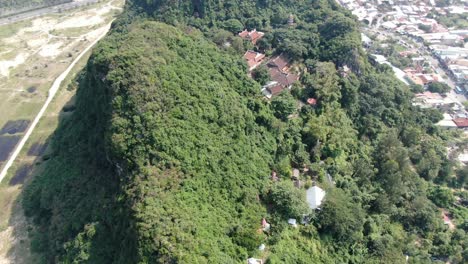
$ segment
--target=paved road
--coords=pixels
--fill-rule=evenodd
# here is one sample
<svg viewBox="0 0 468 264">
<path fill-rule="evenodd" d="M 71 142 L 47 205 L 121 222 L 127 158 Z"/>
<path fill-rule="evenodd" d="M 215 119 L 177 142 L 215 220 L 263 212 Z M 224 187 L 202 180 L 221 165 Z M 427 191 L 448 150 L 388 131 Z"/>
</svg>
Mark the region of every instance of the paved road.
<svg viewBox="0 0 468 264">
<path fill-rule="evenodd" d="M 445 82 L 453 89 L 446 95 L 450 98 L 454 100 L 458 101 L 462 103 L 465 101 L 467 101 L 467 98 L 463 95 L 455 93 L 455 89 L 454 89 L 456 85 L 455 84 L 450 78 L 445 71 L 441 68 L 438 60 L 432 57 L 429 57 L 430 60 L 436 72 L 442 75 L 442 74 L 446 75 L 446 78 L 444 78 Z"/>
<path fill-rule="evenodd" d="M 110 28 L 112 22 L 105 26 L 104 32 L 84 50 L 82 51 L 68 67 L 54 82 L 49 90 L 47 99 L 35 118 L 27 130 L 25 134 L 19 143 L 3 168 L 0 174 L 0 183 L 7 174 L 8 170 L 12 165 L 15 160 L 34 130 L 36 126 L 47 109 L 48 105 L 50 104 L 57 92 L 60 87 L 62 82 L 67 76 L 79 60 L 96 44 L 99 40 L 105 36 Z"/>
<path fill-rule="evenodd" d="M 47 7 L 26 12 L 10 16 L 4 18 L 0 18 L 0 25 L 5 25 L 13 23 L 20 21 L 37 17 L 52 13 L 59 13 L 63 11 L 80 7 L 86 5 L 99 2 L 99 0 L 74 0 L 73 2 L 67 3 L 62 4 L 51 7 Z"/>
</svg>

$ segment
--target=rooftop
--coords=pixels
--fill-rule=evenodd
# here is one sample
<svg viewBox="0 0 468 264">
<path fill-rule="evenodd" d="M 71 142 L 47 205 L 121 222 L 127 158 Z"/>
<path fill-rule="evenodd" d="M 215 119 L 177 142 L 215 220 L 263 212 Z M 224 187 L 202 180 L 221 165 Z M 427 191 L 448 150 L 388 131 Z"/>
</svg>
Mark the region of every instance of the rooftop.
<svg viewBox="0 0 468 264">
<path fill-rule="evenodd" d="M 456 125 L 457 127 L 462 128 L 468 128 L 468 118 L 455 118 L 457 119 L 453 119 L 453 121 Z"/>
<path fill-rule="evenodd" d="M 255 45 L 257 41 L 263 37 L 264 35 L 264 33 L 256 30 L 256 29 L 251 30 L 253 31 L 247 31 L 249 30 L 245 29 L 243 31 L 238 34 L 241 38 L 248 40 L 249 40 Z"/>
<path fill-rule="evenodd" d="M 260 53 L 250 50 L 248 50 L 243 56 L 244 58 L 247 62 L 249 69 L 249 71 L 251 71 L 261 64 L 265 56 L 264 54 Z"/>
</svg>

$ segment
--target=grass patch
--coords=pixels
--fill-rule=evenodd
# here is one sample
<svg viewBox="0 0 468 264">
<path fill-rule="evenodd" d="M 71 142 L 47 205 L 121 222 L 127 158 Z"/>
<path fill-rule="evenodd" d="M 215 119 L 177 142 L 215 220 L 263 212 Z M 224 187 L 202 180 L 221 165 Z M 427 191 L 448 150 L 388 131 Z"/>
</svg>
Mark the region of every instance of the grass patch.
<svg viewBox="0 0 468 264">
<path fill-rule="evenodd" d="M 0 215 L 0 232 L 5 230 L 8 226 L 12 208 L 17 197 L 20 192 L 19 188 L 15 186 L 4 186 L 6 185 L 2 180 L 2 185 L 0 185 L 0 209 L 2 213 Z"/>
<path fill-rule="evenodd" d="M 11 37 L 18 32 L 21 28 L 28 27 L 32 26 L 32 21 L 30 20 L 24 20 L 26 21 L 21 21 L 14 23 L 6 25 L 0 26 L 0 38 L 6 38 Z"/>
<path fill-rule="evenodd" d="M 84 34 L 90 31 L 95 29 L 94 27 L 91 29 L 87 27 L 79 27 L 75 28 L 57 29 L 55 29 L 50 31 L 50 34 L 61 37 L 79 37 Z"/>
<path fill-rule="evenodd" d="M 23 102 L 20 107 L 17 108 L 14 116 L 18 117 L 19 118 L 24 118 L 35 117 L 38 111 L 39 111 L 43 104 L 43 102 Z"/>
<path fill-rule="evenodd" d="M 0 60 L 11 60 L 15 59 L 18 54 L 18 52 L 16 50 L 12 49 L 10 50 L 8 50 L 4 52 L 0 53 Z"/>
</svg>

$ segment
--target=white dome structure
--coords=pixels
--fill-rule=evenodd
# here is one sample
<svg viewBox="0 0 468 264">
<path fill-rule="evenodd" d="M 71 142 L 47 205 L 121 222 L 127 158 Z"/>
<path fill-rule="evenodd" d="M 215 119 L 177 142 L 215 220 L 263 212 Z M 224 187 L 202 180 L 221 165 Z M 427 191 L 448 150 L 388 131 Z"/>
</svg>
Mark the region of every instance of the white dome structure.
<svg viewBox="0 0 468 264">
<path fill-rule="evenodd" d="M 314 186 L 306 190 L 306 199 L 308 204 L 311 209 L 315 209 L 319 208 L 326 193 L 324 190 L 317 186 Z"/>
</svg>

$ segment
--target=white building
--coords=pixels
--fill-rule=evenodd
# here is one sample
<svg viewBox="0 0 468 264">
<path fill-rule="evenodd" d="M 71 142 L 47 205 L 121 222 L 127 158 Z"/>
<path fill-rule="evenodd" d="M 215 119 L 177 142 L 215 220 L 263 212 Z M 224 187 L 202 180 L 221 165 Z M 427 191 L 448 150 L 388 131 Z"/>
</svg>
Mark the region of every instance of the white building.
<svg viewBox="0 0 468 264">
<path fill-rule="evenodd" d="M 443 114 L 444 118 L 444 119 L 438 122 L 436 125 L 445 128 L 453 129 L 457 128 L 457 126 L 453 120 L 452 116 L 446 113 Z"/>
<path fill-rule="evenodd" d="M 317 186 L 313 186 L 306 191 L 306 199 L 308 204 L 311 209 L 315 209 L 314 210 L 319 208 L 325 196 L 326 192 L 319 187 Z"/>
</svg>

